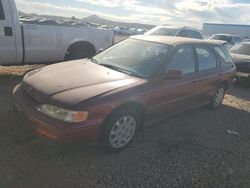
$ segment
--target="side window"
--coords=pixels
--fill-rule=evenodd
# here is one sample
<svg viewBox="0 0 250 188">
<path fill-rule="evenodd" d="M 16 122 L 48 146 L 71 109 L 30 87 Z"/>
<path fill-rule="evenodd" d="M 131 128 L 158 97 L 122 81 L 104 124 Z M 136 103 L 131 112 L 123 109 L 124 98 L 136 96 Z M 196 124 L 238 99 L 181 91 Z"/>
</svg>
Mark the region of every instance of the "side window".
<svg viewBox="0 0 250 188">
<path fill-rule="evenodd" d="M 197 39 L 203 39 L 202 35 L 201 34 L 201 33 L 194 31 L 193 32 L 193 37 Z"/>
<path fill-rule="evenodd" d="M 217 67 L 217 62 L 215 54 L 209 49 L 205 47 L 199 46 L 200 47 L 196 47 L 196 51 L 198 60 L 199 69 L 200 71 L 215 68 Z"/>
<path fill-rule="evenodd" d="M 183 37 L 188 37 L 186 30 L 181 30 L 178 34 L 178 36 Z"/>
<path fill-rule="evenodd" d="M 223 65 L 226 66 L 230 66 L 234 64 L 234 62 L 228 51 L 223 47 L 214 47 L 215 51 L 217 52 L 221 59 L 221 61 L 222 67 Z"/>
<path fill-rule="evenodd" d="M 0 0 L 0 20 L 4 20 L 5 19 L 4 12 L 2 4 L 2 1 Z"/>
<path fill-rule="evenodd" d="M 192 46 L 187 45 L 179 47 L 172 58 L 170 62 L 167 66 L 167 70 L 178 70 L 182 71 L 183 74 L 187 74 L 195 72 L 195 62 L 193 50 Z"/>
<path fill-rule="evenodd" d="M 195 38 L 194 33 L 193 31 L 189 30 L 185 31 L 187 32 L 187 37 L 191 38 Z"/>
</svg>

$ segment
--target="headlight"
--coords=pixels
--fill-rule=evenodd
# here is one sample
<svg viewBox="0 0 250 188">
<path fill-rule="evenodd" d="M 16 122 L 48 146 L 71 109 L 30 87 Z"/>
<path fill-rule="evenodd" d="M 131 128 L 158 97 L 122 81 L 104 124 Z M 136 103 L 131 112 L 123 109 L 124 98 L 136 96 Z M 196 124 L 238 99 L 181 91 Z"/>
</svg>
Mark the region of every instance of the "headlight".
<svg viewBox="0 0 250 188">
<path fill-rule="evenodd" d="M 81 122 L 86 120 L 88 116 L 88 112 L 84 111 L 73 111 L 57 107 L 52 105 L 47 104 L 43 104 L 38 107 L 38 109 L 39 111 L 47 115 L 56 119 L 61 120 L 67 122 Z"/>
</svg>

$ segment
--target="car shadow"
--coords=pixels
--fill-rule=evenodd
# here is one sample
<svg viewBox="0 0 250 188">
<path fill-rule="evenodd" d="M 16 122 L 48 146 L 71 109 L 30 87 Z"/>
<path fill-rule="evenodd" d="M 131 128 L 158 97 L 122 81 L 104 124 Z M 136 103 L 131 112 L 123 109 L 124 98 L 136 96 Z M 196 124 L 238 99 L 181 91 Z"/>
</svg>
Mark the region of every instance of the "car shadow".
<svg viewBox="0 0 250 188">
<path fill-rule="evenodd" d="M 235 84 L 233 84 L 229 89 L 227 92 L 227 94 L 237 97 L 241 99 L 250 101 L 250 87 L 243 86 Z"/>
<path fill-rule="evenodd" d="M 250 145 L 250 112 L 236 108 L 224 104 L 219 110 L 211 111 L 204 107 L 186 112 L 160 122 L 149 127 L 141 134 L 137 140 L 138 148 L 142 147 L 145 149 L 150 147 L 158 152 L 174 153 L 181 150 L 187 150 L 184 148 L 192 148 L 196 150 L 204 150 L 207 152 L 217 152 L 230 153 L 238 156 L 245 152 Z"/>
</svg>

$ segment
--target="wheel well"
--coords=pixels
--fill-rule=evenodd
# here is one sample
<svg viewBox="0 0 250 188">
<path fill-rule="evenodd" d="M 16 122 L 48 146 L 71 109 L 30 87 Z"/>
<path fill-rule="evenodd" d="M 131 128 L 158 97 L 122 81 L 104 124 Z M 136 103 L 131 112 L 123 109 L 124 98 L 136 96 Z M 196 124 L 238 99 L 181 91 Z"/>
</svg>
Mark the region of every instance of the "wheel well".
<svg viewBox="0 0 250 188">
<path fill-rule="evenodd" d="M 135 111 L 138 111 L 142 121 L 142 124 L 141 129 L 143 129 L 144 125 L 145 118 L 144 117 L 146 111 L 144 107 L 141 103 L 137 102 L 127 102 L 129 103 L 125 103 L 120 105 L 112 110 L 110 114 L 106 117 L 103 123 L 105 124 L 105 123 L 111 116 L 112 115 L 119 110 L 126 108 L 132 108 L 137 110 Z"/>
<path fill-rule="evenodd" d="M 137 111 L 142 115 L 144 115 L 145 111 L 145 109 L 143 105 L 141 103 L 137 102 L 129 102 L 124 104 L 123 104 L 115 108 L 113 111 L 118 110 L 124 108 L 133 108 L 137 110 L 135 111 Z"/>
<path fill-rule="evenodd" d="M 225 81 L 221 84 L 225 86 L 225 90 L 228 90 L 228 83 L 229 82 Z"/>
<path fill-rule="evenodd" d="M 70 45 L 65 54 L 65 59 L 69 59 L 69 57 L 73 55 L 75 52 L 79 52 L 83 51 L 82 56 L 91 57 L 95 55 L 96 54 L 96 50 L 93 44 L 89 43 L 90 42 L 81 41 L 79 42 L 77 42 Z"/>
</svg>

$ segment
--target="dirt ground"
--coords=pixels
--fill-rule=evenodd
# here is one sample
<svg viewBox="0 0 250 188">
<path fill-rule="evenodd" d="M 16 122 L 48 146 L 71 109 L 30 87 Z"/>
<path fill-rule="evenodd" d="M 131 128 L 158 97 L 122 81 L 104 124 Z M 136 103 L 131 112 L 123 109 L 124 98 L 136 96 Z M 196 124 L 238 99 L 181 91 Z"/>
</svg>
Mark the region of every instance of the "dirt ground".
<svg viewBox="0 0 250 188">
<path fill-rule="evenodd" d="M 130 147 L 120 153 L 108 154 L 103 153 L 94 146 L 85 146 L 81 144 L 61 145 L 36 137 L 32 132 L 13 110 L 11 100 L 12 88 L 22 80 L 22 74 L 35 66 L 26 66 L 22 67 L 0 67 L 0 188 L 27 188 L 58 187 L 66 188 L 71 187 L 75 188 L 80 187 L 195 187 L 250 187 L 250 88 L 235 86 L 231 87 L 226 96 L 222 107 L 214 112 L 204 107 L 184 113 L 149 127 L 137 137 Z"/>
</svg>

